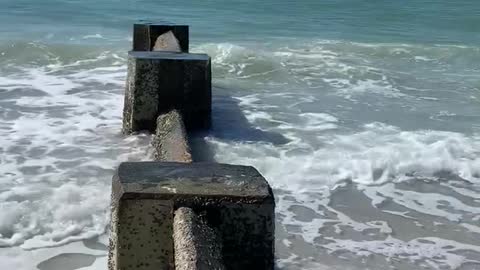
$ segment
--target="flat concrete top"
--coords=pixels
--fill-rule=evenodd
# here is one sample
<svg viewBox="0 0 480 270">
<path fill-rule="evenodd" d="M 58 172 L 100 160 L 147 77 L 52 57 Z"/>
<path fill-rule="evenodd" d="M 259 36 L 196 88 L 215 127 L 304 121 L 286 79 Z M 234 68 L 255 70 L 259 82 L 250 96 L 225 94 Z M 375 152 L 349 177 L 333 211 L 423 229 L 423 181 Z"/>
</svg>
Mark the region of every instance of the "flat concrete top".
<svg viewBox="0 0 480 270">
<path fill-rule="evenodd" d="M 152 194 L 152 197 L 158 197 L 158 195 L 196 195 L 236 197 L 265 198 L 271 196 L 271 191 L 267 182 L 255 168 L 248 166 L 243 166 L 201 162 L 197 163 L 153 162 L 125 162 L 120 165 L 114 180 L 120 184 L 123 194 L 131 193 L 142 194 L 142 198 L 146 194 Z"/>
<path fill-rule="evenodd" d="M 142 25 L 161 26 L 169 26 L 184 27 L 188 27 L 188 25 L 182 24 L 178 24 L 164 20 L 140 20 L 134 25 Z"/>
<path fill-rule="evenodd" d="M 177 52 L 159 51 L 129 51 L 128 55 L 135 58 L 140 59 L 157 59 L 180 60 L 203 61 L 207 61 L 211 58 L 206 54 L 202 54 L 182 53 Z"/>
</svg>

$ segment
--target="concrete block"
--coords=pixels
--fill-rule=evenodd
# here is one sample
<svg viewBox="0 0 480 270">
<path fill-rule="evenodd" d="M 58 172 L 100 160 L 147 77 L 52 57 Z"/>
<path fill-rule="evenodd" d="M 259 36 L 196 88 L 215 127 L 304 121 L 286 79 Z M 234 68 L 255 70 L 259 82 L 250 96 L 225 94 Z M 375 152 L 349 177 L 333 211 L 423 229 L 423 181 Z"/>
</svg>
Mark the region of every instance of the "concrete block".
<svg viewBox="0 0 480 270">
<path fill-rule="evenodd" d="M 175 260 L 175 270 L 225 270 L 223 263 L 221 242 L 214 229 L 210 228 L 206 222 L 190 208 L 182 207 L 175 211 L 173 227 L 174 248 Z"/>
<path fill-rule="evenodd" d="M 157 125 L 155 135 L 152 141 L 152 145 L 154 150 L 154 159 L 158 161 L 168 161 L 189 163 L 192 162 L 192 158 L 189 147 L 187 135 L 181 115 L 175 110 L 161 115 L 157 118 Z"/>
<path fill-rule="evenodd" d="M 272 191 L 267 182 L 253 167 L 210 163 L 182 163 L 142 162 L 136 163 L 128 162 L 121 164 L 113 179 L 112 198 L 112 239 L 109 262 L 110 270 L 123 270 L 138 269 L 142 270 L 159 269 L 173 269 L 170 263 L 173 252 L 172 227 L 173 213 L 177 208 L 188 207 L 197 212 L 205 212 L 205 219 L 210 227 L 217 231 L 222 243 L 222 254 L 226 269 L 273 269 L 274 263 L 274 200 Z M 149 259 L 156 259 L 153 265 Z"/>
<path fill-rule="evenodd" d="M 155 131 L 157 117 L 174 109 L 178 110 L 182 115 L 187 129 L 209 128 L 211 121 L 211 61 L 209 56 L 204 54 L 194 54 L 163 52 L 140 52 L 130 51 L 129 56 L 128 71 L 125 97 L 123 127 L 125 133 L 129 133 L 142 130 Z"/>
<path fill-rule="evenodd" d="M 156 23 L 152 22 L 141 22 L 134 25 L 133 34 L 133 51 L 151 51 L 153 48 L 158 37 L 163 34 L 171 31 L 178 41 L 182 52 L 189 53 L 189 29 L 188 25 L 183 25 L 175 24 L 167 22 L 160 22 Z"/>
</svg>

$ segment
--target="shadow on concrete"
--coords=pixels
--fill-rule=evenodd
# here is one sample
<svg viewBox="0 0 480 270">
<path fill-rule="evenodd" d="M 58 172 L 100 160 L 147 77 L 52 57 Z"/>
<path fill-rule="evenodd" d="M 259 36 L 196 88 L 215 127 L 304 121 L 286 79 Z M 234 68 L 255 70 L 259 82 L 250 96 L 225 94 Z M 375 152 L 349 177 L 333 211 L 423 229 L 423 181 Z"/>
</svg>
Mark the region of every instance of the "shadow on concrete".
<svg viewBox="0 0 480 270">
<path fill-rule="evenodd" d="M 205 141 L 205 137 L 214 137 L 222 141 L 231 142 L 264 142 L 276 145 L 280 145 L 288 143 L 288 139 L 279 133 L 263 131 L 252 125 L 246 118 L 239 105 L 239 101 L 227 95 L 218 94 L 213 96 L 212 105 L 212 127 L 209 131 L 194 132 L 190 134 L 189 139 L 194 162 L 204 161 L 215 162 L 214 151 L 210 145 Z"/>
</svg>

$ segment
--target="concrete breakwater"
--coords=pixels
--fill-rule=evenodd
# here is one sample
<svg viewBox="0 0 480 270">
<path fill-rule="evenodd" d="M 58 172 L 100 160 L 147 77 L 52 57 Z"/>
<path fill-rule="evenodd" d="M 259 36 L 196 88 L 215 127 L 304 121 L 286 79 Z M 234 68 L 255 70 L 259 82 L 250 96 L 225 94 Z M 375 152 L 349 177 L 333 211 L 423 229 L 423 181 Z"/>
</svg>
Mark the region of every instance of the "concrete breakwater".
<svg viewBox="0 0 480 270">
<path fill-rule="evenodd" d="M 188 132 L 209 128 L 211 124 L 211 64 L 209 55 L 188 53 L 189 39 L 188 26 L 165 23 L 141 23 L 134 26 L 133 51 L 130 52 L 125 97 L 123 128 L 125 134 L 141 131 L 155 132 L 152 144 L 155 162 L 128 162 L 120 164 L 112 183 L 112 202 L 109 270 L 205 269 L 274 269 L 274 211 L 275 203 L 272 190 L 260 173 L 253 167 L 213 163 L 193 163 L 188 141 Z"/>
</svg>

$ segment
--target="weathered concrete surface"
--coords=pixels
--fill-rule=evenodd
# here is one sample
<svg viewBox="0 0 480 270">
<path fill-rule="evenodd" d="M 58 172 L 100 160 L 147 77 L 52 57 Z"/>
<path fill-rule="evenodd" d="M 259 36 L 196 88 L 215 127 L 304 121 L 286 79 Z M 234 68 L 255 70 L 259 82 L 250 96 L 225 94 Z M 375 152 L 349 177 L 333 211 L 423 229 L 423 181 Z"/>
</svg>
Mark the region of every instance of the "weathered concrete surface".
<svg viewBox="0 0 480 270">
<path fill-rule="evenodd" d="M 140 269 L 144 270 L 157 269 L 171 269 L 171 259 L 168 254 L 173 254 L 172 226 L 174 209 L 187 206 L 197 212 L 204 212 L 209 226 L 216 230 L 222 242 L 222 255 L 226 269 L 273 269 L 274 263 L 274 199 L 271 189 L 265 179 L 252 167 L 210 163 L 135 162 L 121 163 L 113 179 L 112 212 L 112 230 L 110 258 L 110 269 L 121 270 Z M 152 252 L 154 249 L 161 254 Z"/>
<path fill-rule="evenodd" d="M 159 36 L 155 42 L 155 46 L 154 44 L 152 51 L 164 51 L 181 52 L 181 49 L 178 41 L 172 32 L 173 31 L 169 31 Z"/>
<path fill-rule="evenodd" d="M 181 207 L 174 212 L 173 232 L 175 261 L 175 270 L 221 270 L 225 269 L 222 259 L 222 249 L 220 240 L 213 229 L 209 227 L 207 223 L 190 208 Z"/>
<path fill-rule="evenodd" d="M 131 199 L 164 199 L 168 200 L 174 197 L 185 197 L 187 199 L 193 196 L 203 197 L 212 196 L 224 196 L 227 201 L 255 202 L 263 202 L 266 200 L 273 200 L 270 188 L 266 181 L 258 172 L 255 168 L 248 166 L 232 165 L 216 163 L 205 163 L 201 162 L 188 164 L 173 162 L 124 162 L 119 167 L 116 176 L 114 176 L 114 182 L 120 185 L 122 198 Z"/>
<path fill-rule="evenodd" d="M 180 47 L 182 52 L 188 53 L 189 49 L 189 29 L 188 25 L 180 25 L 167 22 L 160 22 L 156 23 L 150 22 L 142 22 L 134 25 L 133 42 L 133 51 L 151 51 L 153 48 L 158 37 L 166 32 L 171 31 L 179 42 Z"/>
<path fill-rule="evenodd" d="M 124 108 L 123 129 L 125 133 L 147 130 L 151 132 L 155 130 L 157 117 L 174 109 L 178 110 L 182 115 L 187 129 L 209 128 L 211 121 L 211 61 L 209 55 L 165 52 L 129 52 L 129 59 Z"/>
<path fill-rule="evenodd" d="M 147 61 L 144 61 L 140 63 L 133 58 L 129 58 L 128 65 L 126 87 L 124 100 L 123 123 L 123 132 L 127 134 L 138 131 L 145 130 L 153 131 L 155 127 L 155 121 L 158 114 L 158 101 L 159 97 L 158 92 L 159 79 L 157 74 L 151 71 L 155 69 L 155 63 Z"/>
<path fill-rule="evenodd" d="M 150 200 L 123 200 L 116 203 L 112 204 L 112 213 L 109 254 L 108 265 L 110 270 L 128 270 L 173 269 L 173 258 L 172 247 L 173 243 L 171 237 L 173 218 L 171 214 L 172 205 L 172 201 Z"/>
<path fill-rule="evenodd" d="M 192 157 L 188 143 L 187 135 L 181 115 L 175 110 L 173 110 L 158 117 L 157 122 L 157 126 L 155 135 L 152 141 L 152 143 L 154 150 L 154 159 L 158 161 L 164 161 L 183 162 L 187 163 L 192 162 Z"/>
</svg>

